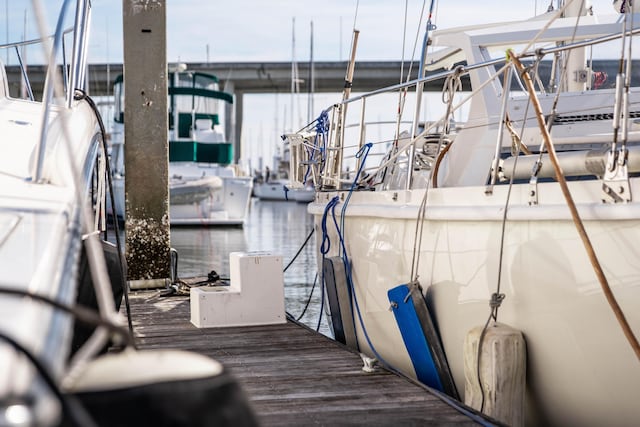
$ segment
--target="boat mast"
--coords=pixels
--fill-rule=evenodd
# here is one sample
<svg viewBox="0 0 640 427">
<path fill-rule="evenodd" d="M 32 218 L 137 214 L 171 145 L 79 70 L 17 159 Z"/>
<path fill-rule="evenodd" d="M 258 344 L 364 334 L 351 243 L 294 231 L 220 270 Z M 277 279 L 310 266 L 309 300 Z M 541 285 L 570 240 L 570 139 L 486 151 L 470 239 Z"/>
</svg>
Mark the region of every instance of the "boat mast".
<svg viewBox="0 0 640 427">
<path fill-rule="evenodd" d="M 291 78 L 291 131 L 294 132 L 302 120 L 300 104 L 298 94 L 299 96 L 300 82 L 298 68 L 295 53 L 295 16 L 292 19 L 292 47 Z M 298 118 L 297 124 L 295 118 L 297 112 Z"/>
<path fill-rule="evenodd" d="M 291 118 L 290 127 L 291 131 L 293 131 L 294 115 L 294 108 L 293 108 L 295 101 L 295 94 L 294 96 L 295 88 L 295 82 L 296 78 L 295 67 L 295 16 L 292 19 L 292 46 L 291 55 L 292 59 L 291 64 L 291 85 L 290 89 L 291 97 Z"/>
<path fill-rule="evenodd" d="M 313 47 L 313 20 L 310 23 L 310 51 L 309 74 L 308 99 L 307 112 L 307 123 L 310 123 L 314 108 L 314 98 L 313 100 L 315 89 L 315 72 L 314 68 Z"/>
</svg>

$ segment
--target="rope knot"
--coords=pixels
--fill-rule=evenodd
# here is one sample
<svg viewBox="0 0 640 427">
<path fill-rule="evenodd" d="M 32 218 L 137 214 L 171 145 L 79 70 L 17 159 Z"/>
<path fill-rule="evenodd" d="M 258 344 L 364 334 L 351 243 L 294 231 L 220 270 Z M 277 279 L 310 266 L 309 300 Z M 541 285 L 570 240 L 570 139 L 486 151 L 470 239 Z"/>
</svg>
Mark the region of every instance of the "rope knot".
<svg viewBox="0 0 640 427">
<path fill-rule="evenodd" d="M 496 309 L 500 307 L 502 302 L 505 298 L 505 294 L 501 293 L 493 293 L 490 300 L 489 304 L 492 309 Z"/>
<path fill-rule="evenodd" d="M 448 75 L 443 86 L 442 93 L 442 97 L 443 103 L 452 103 L 455 93 L 462 90 L 462 82 L 461 77 L 465 71 L 463 65 L 458 65 L 451 74 Z"/>
</svg>

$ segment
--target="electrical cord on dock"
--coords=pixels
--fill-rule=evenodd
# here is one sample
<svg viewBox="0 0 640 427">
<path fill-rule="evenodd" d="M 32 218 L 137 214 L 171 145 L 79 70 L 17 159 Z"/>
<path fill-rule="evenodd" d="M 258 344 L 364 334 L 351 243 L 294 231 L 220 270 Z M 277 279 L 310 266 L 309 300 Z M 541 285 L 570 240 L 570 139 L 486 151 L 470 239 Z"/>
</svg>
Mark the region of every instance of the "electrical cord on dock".
<svg viewBox="0 0 640 427">
<path fill-rule="evenodd" d="M 221 278 L 214 269 L 208 274 L 207 279 L 191 283 L 181 279 L 177 279 L 170 284 L 167 289 L 161 291 L 158 295 L 159 297 L 182 296 L 190 295 L 190 289 L 194 287 L 207 286 L 205 285 L 216 286 L 229 286 L 228 278 Z"/>
<path fill-rule="evenodd" d="M 159 297 L 182 296 L 189 295 L 192 287 L 204 286 L 205 285 L 229 286 L 229 278 L 222 278 L 215 270 L 211 270 L 207 275 L 207 279 L 191 283 L 181 279 L 178 276 L 178 266 L 179 256 L 177 250 L 171 247 L 171 282 L 167 288 L 156 295 Z"/>
</svg>

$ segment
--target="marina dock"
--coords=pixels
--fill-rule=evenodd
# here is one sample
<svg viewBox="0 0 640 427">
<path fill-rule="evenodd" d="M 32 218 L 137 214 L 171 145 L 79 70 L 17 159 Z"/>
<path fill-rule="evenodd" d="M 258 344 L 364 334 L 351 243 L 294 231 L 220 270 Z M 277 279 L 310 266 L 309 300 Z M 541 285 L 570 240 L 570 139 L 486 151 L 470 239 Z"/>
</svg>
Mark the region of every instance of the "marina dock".
<svg viewBox="0 0 640 427">
<path fill-rule="evenodd" d="M 406 378 L 381 368 L 369 373 L 362 371 L 363 363 L 359 355 L 327 337 L 293 321 L 277 325 L 217 328 L 197 328 L 190 323 L 190 309 L 189 296 L 161 297 L 158 291 L 137 291 L 129 295 L 134 331 L 139 349 L 178 349 L 197 352 L 217 360 L 236 377 L 247 395 L 261 426 L 336 425 L 496 425 L 484 416 L 462 405 L 457 410 L 436 393 Z"/>
</svg>

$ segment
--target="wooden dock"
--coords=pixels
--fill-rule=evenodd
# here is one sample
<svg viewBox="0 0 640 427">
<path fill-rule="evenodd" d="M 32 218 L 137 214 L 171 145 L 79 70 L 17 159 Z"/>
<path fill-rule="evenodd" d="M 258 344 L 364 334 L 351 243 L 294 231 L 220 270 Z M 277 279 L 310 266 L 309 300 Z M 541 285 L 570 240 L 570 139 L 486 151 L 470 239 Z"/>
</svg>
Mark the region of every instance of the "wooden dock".
<svg viewBox="0 0 640 427">
<path fill-rule="evenodd" d="M 139 291 L 130 293 L 130 304 L 137 345 L 141 349 L 181 349 L 206 355 L 222 363 L 238 380 L 245 391 L 261 425 L 266 426 L 335 425 L 490 425 L 495 423 L 465 406 L 460 410 L 448 404 L 435 393 L 408 379 L 380 368 L 370 374 L 362 370 L 363 363 L 359 355 L 340 344 L 302 325 L 290 321 L 280 325 L 198 329 L 190 323 L 190 302 L 188 296 L 159 297 L 156 291 Z"/>
</svg>

